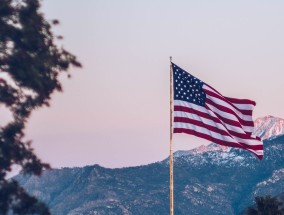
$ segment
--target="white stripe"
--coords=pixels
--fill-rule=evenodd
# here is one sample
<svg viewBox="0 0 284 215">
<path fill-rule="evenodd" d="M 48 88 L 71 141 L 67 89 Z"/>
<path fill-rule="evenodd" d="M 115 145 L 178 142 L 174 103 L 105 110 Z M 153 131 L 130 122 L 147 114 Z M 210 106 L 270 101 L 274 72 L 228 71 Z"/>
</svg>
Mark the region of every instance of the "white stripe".
<svg viewBox="0 0 284 215">
<path fill-rule="evenodd" d="M 217 127 L 216 124 L 220 125 L 219 129 L 227 131 L 230 133 L 230 131 L 233 131 L 240 134 L 247 134 L 244 130 L 239 127 L 231 125 L 225 123 L 221 123 L 213 121 L 213 120 L 198 116 L 197 114 L 193 114 L 181 111 L 174 111 L 174 116 L 178 117 L 182 117 L 192 119 L 201 121 L 206 124 L 209 125 Z M 210 115 L 210 113 L 208 110 L 208 114 Z M 215 118 L 217 117 L 212 116 Z"/>
<path fill-rule="evenodd" d="M 253 132 L 254 128 L 253 126 L 246 126 L 241 123 L 237 118 L 236 116 L 231 114 L 218 109 L 218 108 L 215 107 L 209 104 L 206 105 L 212 110 L 210 111 L 212 111 L 227 119 L 229 119 L 240 123 L 241 127 L 245 130 L 243 131 L 249 132 Z"/>
<path fill-rule="evenodd" d="M 234 106 L 240 110 L 253 110 L 255 106 L 251 104 L 240 104 L 232 102 L 229 97 L 225 97 L 209 86 L 205 84 L 204 83 L 203 88 L 217 94 L 222 97 L 223 97 L 231 102 Z M 209 96 L 208 94 L 207 96 Z"/>
<path fill-rule="evenodd" d="M 185 101 L 179 100 L 174 100 L 174 106 L 178 106 L 189 107 L 204 113 L 208 113 L 208 112 L 207 108 L 202 106 L 196 105 L 194 103 L 190 103 Z"/>
<path fill-rule="evenodd" d="M 238 119 L 235 115 L 222 111 L 223 110 L 220 110 L 214 106 L 210 104 L 205 103 L 207 104 L 207 105 L 210 109 L 212 111 L 215 113 L 216 113 L 225 118 L 228 119 L 239 122 L 241 125 L 241 121 L 240 123 Z"/>
<path fill-rule="evenodd" d="M 239 142 L 244 144 L 251 145 L 262 145 L 262 142 L 258 140 L 254 139 L 244 139 L 234 136 L 233 135 L 234 139 L 235 139 Z"/>
<path fill-rule="evenodd" d="M 246 115 L 242 113 L 238 110 L 236 109 L 230 104 L 218 98 L 208 95 L 206 95 L 206 98 L 209 99 L 216 104 L 218 104 L 228 108 L 231 110 L 238 116 L 242 119 L 248 121 L 252 121 L 252 116 L 250 115 Z"/>
<path fill-rule="evenodd" d="M 205 107 L 200 106 L 195 104 L 180 100 L 174 100 L 174 105 L 177 106 L 181 106 L 186 107 L 202 112 L 210 115 L 211 117 L 218 118 L 228 130 L 234 130 L 235 126 L 228 124 L 224 122 L 220 119 L 216 115 L 213 111 L 208 109 Z M 244 131 L 247 132 L 252 132 L 254 128 L 251 126 L 247 126 L 241 125 L 242 124 L 238 121 L 234 120 L 235 121 L 240 124 L 240 125 Z"/>
<path fill-rule="evenodd" d="M 174 122 L 174 128 L 180 128 L 192 130 L 201 133 L 206 134 L 217 139 L 228 142 L 235 143 L 239 145 L 242 145 L 235 140 L 233 138 L 229 136 L 225 136 L 218 133 L 214 132 L 202 127 L 195 125 L 186 123 Z"/>
<path fill-rule="evenodd" d="M 235 143 L 241 147 L 245 147 L 245 149 L 258 155 L 263 155 L 263 150 L 254 150 L 250 148 L 249 147 L 249 143 L 247 146 L 245 145 L 240 144 L 232 138 L 229 138 L 231 137 L 221 135 L 215 132 L 209 131 L 209 130 L 202 127 L 190 124 L 178 123 L 175 122 L 175 128 L 180 128 L 187 129 L 201 133 L 206 134 L 210 136 L 220 140 L 223 141 L 229 142 L 231 143 Z M 259 144 L 257 145 L 261 145 L 263 144 Z"/>
<path fill-rule="evenodd" d="M 219 140 L 228 142 L 237 144 L 238 145 L 241 147 L 245 147 L 247 149 L 251 151 L 256 151 L 254 150 L 249 148 L 250 145 L 253 145 L 246 142 L 243 144 L 241 144 L 234 139 L 234 138 L 227 136 L 222 135 L 218 133 L 211 131 L 202 127 L 190 124 L 184 123 L 175 122 L 175 128 L 180 128 L 187 129 L 198 132 L 204 134 L 208 135 Z M 263 150 L 255 150 L 259 152 Z M 254 144 L 257 145 L 263 145 L 261 144 Z M 244 145 L 245 144 L 247 145 Z"/>
<path fill-rule="evenodd" d="M 235 105 L 238 109 L 243 110 L 253 110 L 255 106 L 251 104 L 239 104 L 232 102 L 230 102 L 234 104 L 234 107 Z"/>
<path fill-rule="evenodd" d="M 219 124 L 213 123 L 216 125 L 212 125 L 215 127 L 228 133 L 226 134 L 231 136 L 226 136 L 224 137 L 227 137 L 234 140 L 234 142 L 242 144 L 242 143 L 248 145 L 261 145 L 263 144 L 259 141 L 255 139 L 244 139 L 231 134 L 223 127 Z M 187 124 L 189 127 L 194 126 L 202 128 L 204 128 L 200 126 L 194 125 L 189 123 L 181 122 L 174 122 L 174 128 L 186 128 Z M 223 136 L 225 135 L 223 135 L 213 131 L 209 131 L 222 136 Z M 205 128 L 204 129 L 208 130 L 209 129 Z M 217 137 L 216 137 L 216 138 L 220 139 Z M 197 120 L 200 121 L 202 120 Z M 206 124 L 205 122 L 204 124 Z M 227 141 L 229 141 L 228 139 Z M 232 142 L 231 140 L 230 142 Z M 179 127 L 176 127 L 177 126 Z"/>
<path fill-rule="evenodd" d="M 213 120 L 201 117 L 196 114 L 193 114 L 181 111 L 174 111 L 174 117 L 181 117 L 203 122 L 205 124 L 212 126 L 217 127 L 222 130 L 227 131 L 227 130 L 222 124 L 214 122 Z"/>
</svg>

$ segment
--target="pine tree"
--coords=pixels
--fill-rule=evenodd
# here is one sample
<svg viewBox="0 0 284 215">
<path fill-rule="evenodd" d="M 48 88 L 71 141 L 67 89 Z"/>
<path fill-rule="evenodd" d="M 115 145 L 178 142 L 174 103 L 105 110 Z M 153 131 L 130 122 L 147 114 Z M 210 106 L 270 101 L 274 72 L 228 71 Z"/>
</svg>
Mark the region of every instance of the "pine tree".
<svg viewBox="0 0 284 215">
<path fill-rule="evenodd" d="M 0 130 L 0 214 L 6 214 L 10 212 L 14 214 L 50 214 L 48 208 L 36 198 L 31 196 L 13 179 L 7 180 L 7 173 L 11 170 L 12 166 L 17 165 L 21 167 L 24 174 L 29 174 L 40 175 L 44 169 L 50 168 L 48 164 L 44 163 L 35 155 L 31 146 L 31 141 L 23 141 L 24 130 L 32 111 L 44 106 L 48 106 L 53 92 L 58 91 L 62 91 L 62 87 L 58 77 L 62 72 L 67 72 L 71 66 L 77 67 L 81 67 L 75 56 L 64 49 L 59 47 L 55 44 L 56 40 L 62 38 L 55 36 L 51 30 L 52 26 L 60 23 L 56 20 L 48 22 L 40 11 L 40 0 L 1 0 L 0 7 L 0 104 L 9 110 L 12 115 L 12 120 L 5 125 L 1 125 Z"/>
<path fill-rule="evenodd" d="M 279 208 L 282 204 L 282 203 L 278 201 L 278 199 L 269 195 L 263 197 L 259 196 L 255 198 L 256 205 L 256 209 L 251 207 L 249 208 L 248 209 L 246 214 L 249 215 L 282 215 L 284 214 Z"/>
</svg>

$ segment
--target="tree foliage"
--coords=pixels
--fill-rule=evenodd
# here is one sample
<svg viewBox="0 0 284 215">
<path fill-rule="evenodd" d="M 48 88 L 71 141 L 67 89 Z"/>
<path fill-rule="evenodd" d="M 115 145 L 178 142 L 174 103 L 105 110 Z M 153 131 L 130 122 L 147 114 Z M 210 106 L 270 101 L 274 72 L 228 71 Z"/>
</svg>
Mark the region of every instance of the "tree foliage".
<svg viewBox="0 0 284 215">
<path fill-rule="evenodd" d="M 256 208 L 250 207 L 247 211 L 247 215 L 283 215 L 284 213 L 284 212 L 280 210 L 280 205 L 281 207 L 282 203 L 278 201 L 278 199 L 269 195 L 263 197 L 259 196 L 255 198 L 256 206 Z"/>
<path fill-rule="evenodd" d="M 9 109 L 12 115 L 11 121 L 0 128 L 0 214 L 6 214 L 10 211 L 14 214 L 50 214 L 49 209 L 35 198 L 31 196 L 14 180 L 7 180 L 7 174 L 14 165 L 19 165 L 22 169 L 22 173 L 40 175 L 44 169 L 49 168 L 48 164 L 44 163 L 35 155 L 31 146 L 31 141 L 24 140 L 24 129 L 32 111 L 43 106 L 48 106 L 53 92 L 58 91 L 62 91 L 62 87 L 58 77 L 63 72 L 68 72 L 70 66 L 81 67 L 75 56 L 70 53 L 63 48 L 59 48 L 56 44 L 56 39 L 61 38 L 55 36 L 51 30 L 52 26 L 58 24 L 58 20 L 47 21 L 44 16 L 40 11 L 40 0 L 1 0 L 0 7 L 0 106 Z"/>
</svg>

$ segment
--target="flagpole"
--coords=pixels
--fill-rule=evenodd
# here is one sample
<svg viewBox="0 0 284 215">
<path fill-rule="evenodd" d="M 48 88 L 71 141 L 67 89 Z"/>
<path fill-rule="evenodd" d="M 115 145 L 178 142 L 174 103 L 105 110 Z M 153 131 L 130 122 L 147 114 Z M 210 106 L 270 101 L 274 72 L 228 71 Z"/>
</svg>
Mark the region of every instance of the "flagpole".
<svg viewBox="0 0 284 215">
<path fill-rule="evenodd" d="M 173 137 L 172 130 L 172 111 L 173 113 L 172 106 L 172 71 L 172 57 L 170 57 L 170 215 L 174 215 L 174 197 L 173 180 L 173 159 L 172 142 L 172 135 Z"/>
</svg>

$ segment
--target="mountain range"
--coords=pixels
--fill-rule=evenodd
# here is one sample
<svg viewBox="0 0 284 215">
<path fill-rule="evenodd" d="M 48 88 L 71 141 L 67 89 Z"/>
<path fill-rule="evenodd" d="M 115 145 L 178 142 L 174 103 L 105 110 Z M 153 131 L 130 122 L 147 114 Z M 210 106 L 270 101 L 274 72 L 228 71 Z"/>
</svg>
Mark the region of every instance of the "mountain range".
<svg viewBox="0 0 284 215">
<path fill-rule="evenodd" d="M 248 151 L 220 146 L 213 143 L 207 146 L 203 146 L 187 151 L 178 151 L 174 153 L 174 190 L 175 214 L 198 214 L 223 215 L 240 214 L 247 206 L 252 205 L 255 196 L 269 195 L 276 196 L 284 191 L 284 120 L 270 116 L 255 120 L 255 134 L 264 139 L 264 160 L 259 160 Z M 41 177 L 31 176 L 21 174 L 15 177 L 28 191 L 46 203 L 50 208 L 53 214 L 60 215 L 98 214 L 102 215 L 107 214 L 142 215 L 169 214 L 169 158 L 165 160 L 147 165 L 134 167 L 111 169 L 95 165 L 79 168 L 66 168 L 49 170 L 44 172 Z"/>
</svg>

